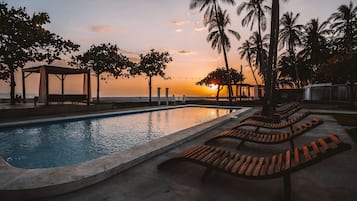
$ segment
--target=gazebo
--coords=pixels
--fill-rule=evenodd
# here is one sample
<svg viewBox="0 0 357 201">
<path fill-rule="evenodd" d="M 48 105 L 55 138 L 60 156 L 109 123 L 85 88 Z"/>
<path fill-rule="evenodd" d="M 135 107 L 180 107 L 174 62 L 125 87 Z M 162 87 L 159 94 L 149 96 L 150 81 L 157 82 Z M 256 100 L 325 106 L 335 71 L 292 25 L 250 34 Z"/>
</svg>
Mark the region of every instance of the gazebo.
<svg viewBox="0 0 357 201">
<path fill-rule="evenodd" d="M 67 67 L 63 67 L 46 65 L 41 65 L 43 66 L 38 66 L 34 67 L 26 68 L 22 70 L 23 96 L 24 100 L 26 99 L 26 95 L 25 80 L 27 77 L 33 73 L 40 73 L 39 99 L 39 100 L 47 105 L 51 102 L 63 102 L 67 101 L 76 102 L 81 102 L 86 101 L 89 106 L 91 95 L 90 74 L 90 70 L 80 69 L 75 69 Z M 67 75 L 74 75 L 76 74 L 84 74 L 83 89 L 83 94 L 64 94 L 64 81 Z M 49 94 L 49 74 L 57 75 L 55 76 L 61 80 L 61 94 Z"/>
</svg>

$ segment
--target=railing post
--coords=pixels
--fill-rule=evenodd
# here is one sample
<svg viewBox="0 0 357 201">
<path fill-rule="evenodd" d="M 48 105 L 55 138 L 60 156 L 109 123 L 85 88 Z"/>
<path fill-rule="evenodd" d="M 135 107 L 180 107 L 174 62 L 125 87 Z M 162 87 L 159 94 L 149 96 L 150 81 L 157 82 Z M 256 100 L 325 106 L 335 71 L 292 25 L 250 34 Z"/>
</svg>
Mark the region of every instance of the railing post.
<svg viewBox="0 0 357 201">
<path fill-rule="evenodd" d="M 160 92 L 161 88 L 159 87 L 157 88 L 158 98 L 158 105 L 162 104 L 161 103 L 160 96 Z"/>
</svg>

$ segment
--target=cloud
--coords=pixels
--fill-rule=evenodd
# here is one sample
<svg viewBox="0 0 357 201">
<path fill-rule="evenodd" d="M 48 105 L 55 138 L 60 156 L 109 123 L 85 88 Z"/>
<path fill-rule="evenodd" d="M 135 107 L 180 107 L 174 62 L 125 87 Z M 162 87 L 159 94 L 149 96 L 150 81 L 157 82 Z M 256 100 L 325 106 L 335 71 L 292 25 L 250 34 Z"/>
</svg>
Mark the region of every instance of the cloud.
<svg viewBox="0 0 357 201">
<path fill-rule="evenodd" d="M 168 51 L 168 52 L 173 55 L 183 55 L 181 56 L 191 55 L 195 53 L 190 50 L 183 50 L 185 49 L 179 50 L 172 50 L 174 49 Z"/>
<path fill-rule="evenodd" d="M 179 21 L 173 20 L 175 21 L 171 21 L 171 23 L 177 26 L 181 26 L 189 23 L 189 21 Z"/>
<path fill-rule="evenodd" d="M 179 32 L 178 33 L 183 31 L 183 29 L 176 29 L 175 32 Z"/>
<path fill-rule="evenodd" d="M 189 50 L 178 50 L 177 53 L 181 55 L 189 55 L 193 54 L 193 52 Z"/>
<path fill-rule="evenodd" d="M 94 25 L 90 27 L 90 29 L 92 32 L 101 34 L 104 33 L 109 33 L 113 31 L 113 27 L 109 25 Z"/>
<path fill-rule="evenodd" d="M 196 32 L 199 32 L 207 30 L 207 27 L 200 27 L 198 28 L 194 28 L 195 33 Z"/>
</svg>

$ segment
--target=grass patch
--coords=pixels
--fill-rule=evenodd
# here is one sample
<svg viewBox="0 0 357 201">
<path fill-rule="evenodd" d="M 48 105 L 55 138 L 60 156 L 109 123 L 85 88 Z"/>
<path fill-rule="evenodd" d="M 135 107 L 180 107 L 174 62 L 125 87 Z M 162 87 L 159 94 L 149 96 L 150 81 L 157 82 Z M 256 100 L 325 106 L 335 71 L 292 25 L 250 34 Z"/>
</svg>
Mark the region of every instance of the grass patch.
<svg viewBox="0 0 357 201">
<path fill-rule="evenodd" d="M 333 114 L 333 116 L 337 121 L 340 124 L 344 126 L 348 126 L 357 127 L 357 115 L 353 114 Z"/>
</svg>

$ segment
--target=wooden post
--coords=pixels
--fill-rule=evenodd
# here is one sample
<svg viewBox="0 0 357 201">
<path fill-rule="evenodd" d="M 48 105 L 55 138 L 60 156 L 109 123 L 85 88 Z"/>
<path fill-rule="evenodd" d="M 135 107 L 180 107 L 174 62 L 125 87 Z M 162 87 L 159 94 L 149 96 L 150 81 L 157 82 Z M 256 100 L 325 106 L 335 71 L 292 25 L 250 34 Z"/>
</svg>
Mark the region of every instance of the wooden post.
<svg viewBox="0 0 357 201">
<path fill-rule="evenodd" d="M 90 105 L 90 100 L 91 90 L 90 92 L 91 89 L 91 85 L 90 87 L 91 82 L 90 81 L 90 70 L 88 70 L 87 75 L 87 105 Z"/>
<path fill-rule="evenodd" d="M 49 83 L 47 68 L 45 72 L 46 78 L 46 105 L 48 105 L 49 101 L 48 100 L 49 89 L 49 85 L 48 81 Z"/>
<path fill-rule="evenodd" d="M 158 105 L 162 104 L 161 103 L 160 96 L 160 92 L 161 88 L 159 86 L 157 89 Z"/>
<path fill-rule="evenodd" d="M 22 89 L 23 103 L 26 103 L 26 96 L 25 81 L 25 74 L 22 68 Z"/>
<path fill-rule="evenodd" d="M 61 88 L 62 96 L 64 96 L 64 74 L 61 74 Z"/>
<path fill-rule="evenodd" d="M 240 103 L 242 100 L 242 79 L 240 81 Z M 242 77 L 243 79 L 242 72 L 242 64 L 240 67 L 240 71 L 241 79 Z"/>
</svg>

